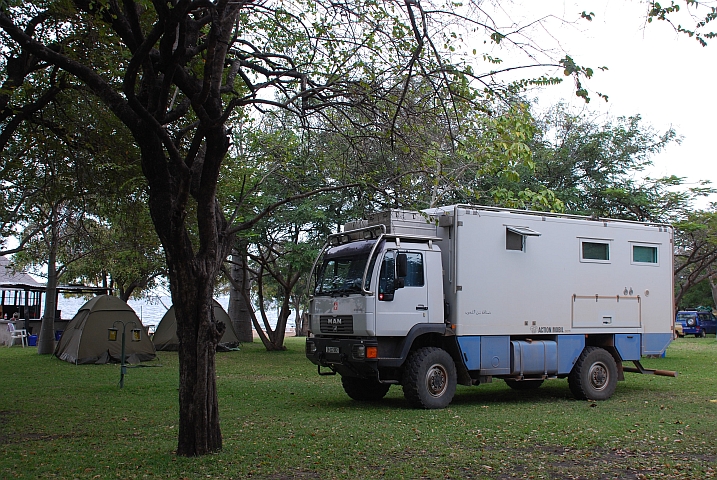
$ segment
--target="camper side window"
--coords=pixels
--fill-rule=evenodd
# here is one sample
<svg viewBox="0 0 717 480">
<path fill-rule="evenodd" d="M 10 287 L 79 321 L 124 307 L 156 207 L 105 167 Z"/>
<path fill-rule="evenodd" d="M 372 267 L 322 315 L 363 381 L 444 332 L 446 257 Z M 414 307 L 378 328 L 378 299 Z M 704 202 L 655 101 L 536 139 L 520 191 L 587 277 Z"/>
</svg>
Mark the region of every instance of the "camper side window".
<svg viewBox="0 0 717 480">
<path fill-rule="evenodd" d="M 658 251 L 657 246 L 646 245 L 632 244 L 632 264 L 645 264 L 658 265 Z"/>
<path fill-rule="evenodd" d="M 595 241 L 591 240 L 581 240 L 581 261 L 586 262 L 608 263 L 610 259 L 610 246 L 608 242 Z"/>
<path fill-rule="evenodd" d="M 523 251 L 525 246 L 525 236 L 508 230 L 506 232 L 506 250 L 510 250 Z"/>
<path fill-rule="evenodd" d="M 516 251 L 525 251 L 526 245 L 526 236 L 537 237 L 541 236 L 541 233 L 536 231 L 531 228 L 524 226 L 518 226 L 506 225 L 506 249 Z"/>
</svg>

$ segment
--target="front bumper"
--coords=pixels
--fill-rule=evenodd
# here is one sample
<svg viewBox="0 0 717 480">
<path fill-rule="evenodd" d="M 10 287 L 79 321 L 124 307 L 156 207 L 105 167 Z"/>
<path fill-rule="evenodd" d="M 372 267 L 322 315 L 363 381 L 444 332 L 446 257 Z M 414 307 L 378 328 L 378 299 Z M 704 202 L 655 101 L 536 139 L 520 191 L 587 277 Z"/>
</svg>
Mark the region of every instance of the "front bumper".
<svg viewBox="0 0 717 480">
<path fill-rule="evenodd" d="M 378 358 L 367 358 L 367 354 L 372 346 L 377 353 L 378 341 L 374 337 L 360 338 L 332 338 L 310 337 L 306 340 L 306 357 L 313 363 L 319 367 L 319 373 L 322 367 L 330 368 L 333 372 L 343 375 L 356 376 L 364 378 L 378 378 Z"/>
</svg>

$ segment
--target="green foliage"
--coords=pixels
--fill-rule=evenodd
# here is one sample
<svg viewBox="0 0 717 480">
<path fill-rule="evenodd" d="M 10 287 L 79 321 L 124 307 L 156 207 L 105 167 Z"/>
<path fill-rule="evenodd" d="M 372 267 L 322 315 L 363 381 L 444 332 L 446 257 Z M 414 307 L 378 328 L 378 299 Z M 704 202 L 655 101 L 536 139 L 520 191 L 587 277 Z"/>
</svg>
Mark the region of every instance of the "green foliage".
<svg viewBox="0 0 717 480">
<path fill-rule="evenodd" d="M 706 39 L 711 39 L 717 37 L 717 32 L 703 30 L 708 24 L 717 19 L 717 8 L 695 0 L 683 0 L 688 11 L 692 7 L 696 12 L 688 16 L 684 15 L 680 16 L 681 9 L 679 4 L 672 1 L 669 6 L 664 6 L 658 2 L 651 2 L 649 7 L 647 20 L 649 24 L 655 19 L 670 23 L 677 32 L 685 34 L 699 42 L 703 47 L 708 45 Z M 695 22 L 694 26 L 689 26 L 685 27 L 681 22 L 676 25 L 673 20 L 675 18 L 686 21 Z M 705 15 L 700 19 L 695 21 L 695 17 L 700 18 L 701 15 Z"/>
<path fill-rule="evenodd" d="M 575 94 L 589 104 L 590 100 L 588 89 L 584 88 L 581 81 L 581 77 L 589 79 L 593 76 L 594 71 L 591 67 L 578 66 L 571 56 L 567 55 L 558 62 L 564 68 L 563 72 L 565 76 L 572 76 L 575 84 Z M 596 93 L 599 97 L 606 101 L 608 100 L 608 96 L 600 93 Z M 599 70 L 607 70 L 607 67 L 600 67 Z"/>
<path fill-rule="evenodd" d="M 642 173 L 651 163 L 651 157 L 673 142 L 679 142 L 676 132 L 672 130 L 659 134 L 644 124 L 639 116 L 620 118 L 601 123 L 584 114 L 573 114 L 562 105 L 558 105 L 539 119 L 537 134 L 533 140 L 532 147 L 536 166 L 534 179 L 527 178 L 524 184 L 538 191 L 538 185 L 553 191 L 564 204 L 567 213 L 638 220 L 671 221 L 689 211 L 691 199 L 712 190 L 705 186 L 685 191 L 674 188 L 682 185 L 682 179 L 674 176 L 656 179 L 642 178 Z"/>
<path fill-rule="evenodd" d="M 20 265 L 35 267 L 39 270 L 55 257 L 58 276 L 66 283 L 75 282 L 109 286 L 117 289 L 120 294 L 138 292 L 152 286 L 150 280 L 164 271 L 164 258 L 148 214 L 144 180 L 139 169 L 138 154 L 127 137 L 127 131 L 92 98 L 67 90 L 55 99 L 54 103 L 35 119 L 35 123 L 18 130 L 15 141 L 0 154 L 21 165 L 21 170 L 5 170 L 7 192 L 34 192 L 27 197 L 12 222 L 25 226 L 29 241 L 15 259 Z"/>
<path fill-rule="evenodd" d="M 693 309 L 699 306 L 714 308 L 715 304 L 713 297 L 709 279 L 705 279 L 690 287 L 682 296 L 678 308 L 680 310 Z"/>
<path fill-rule="evenodd" d="M 474 387 L 459 386 L 453 402 L 446 410 L 424 411 L 409 409 L 399 387 L 394 385 L 381 403 L 361 403 L 350 400 L 343 391 L 338 377 L 320 377 L 305 357 L 303 339 L 287 338 L 287 351 L 267 354 L 259 343 L 242 345 L 240 350 L 216 355 L 219 404 L 222 412 L 223 450 L 210 456 L 183 458 L 171 454 L 176 446 L 178 357 L 174 352 L 161 353 L 159 361 L 128 369 L 123 390 L 118 388 L 119 365 L 76 365 L 35 355 L 32 348 L 0 348 L 0 401 L 4 406 L 0 424 L 0 476 L 7 478 L 214 478 L 218 479 L 255 478 L 414 478 L 515 477 L 586 478 L 660 476 L 689 479 L 709 477 L 714 468 L 717 386 L 717 350 L 714 335 L 705 339 L 685 338 L 674 341 L 663 358 L 642 360 L 646 368 L 680 371 L 677 378 L 626 373 L 613 398 L 604 402 L 574 401 L 565 380 L 549 380 L 533 392 L 514 392 L 501 381 Z"/>
<path fill-rule="evenodd" d="M 712 204 L 710 209 L 699 211 L 689 212 L 675 224 L 675 281 L 676 295 L 675 302 L 679 305 L 684 303 L 683 297 L 694 287 L 717 274 L 717 214 L 716 205 Z"/>
</svg>

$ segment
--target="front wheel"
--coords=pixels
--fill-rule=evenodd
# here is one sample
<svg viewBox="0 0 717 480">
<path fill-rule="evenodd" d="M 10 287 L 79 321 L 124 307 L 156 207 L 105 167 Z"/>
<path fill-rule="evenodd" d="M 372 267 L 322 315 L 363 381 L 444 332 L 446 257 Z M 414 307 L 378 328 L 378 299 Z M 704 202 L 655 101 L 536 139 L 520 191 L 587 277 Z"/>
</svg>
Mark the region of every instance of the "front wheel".
<svg viewBox="0 0 717 480">
<path fill-rule="evenodd" d="M 569 387 L 575 398 L 583 400 L 605 400 L 611 397 L 617 387 L 617 368 L 615 360 L 610 353 L 599 347 L 590 346 L 585 348 L 575 364 L 568 378 Z"/>
<path fill-rule="evenodd" d="M 402 381 L 404 396 L 411 406 L 415 408 L 432 409 L 441 409 L 449 405 L 455 393 L 457 381 L 456 367 L 452 358 L 445 350 L 434 347 L 423 347 L 413 352 L 407 360 Z"/>
<path fill-rule="evenodd" d="M 369 402 L 382 400 L 390 388 L 390 384 L 383 384 L 375 380 L 354 377 L 342 376 L 341 379 L 343 388 L 349 397 L 355 400 Z"/>
</svg>

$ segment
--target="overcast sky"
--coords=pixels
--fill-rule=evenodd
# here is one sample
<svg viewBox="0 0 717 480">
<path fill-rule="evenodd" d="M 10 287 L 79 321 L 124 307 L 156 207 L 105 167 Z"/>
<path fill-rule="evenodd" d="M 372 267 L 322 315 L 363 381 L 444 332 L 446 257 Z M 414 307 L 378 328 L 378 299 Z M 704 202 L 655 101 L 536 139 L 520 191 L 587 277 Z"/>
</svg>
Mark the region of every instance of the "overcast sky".
<svg viewBox="0 0 717 480">
<path fill-rule="evenodd" d="M 593 22 L 581 21 L 572 26 L 549 22 L 552 39 L 546 36 L 545 43 L 556 42 L 580 64 L 592 67 L 606 66 L 610 69 L 605 72 L 598 71 L 586 85 L 592 92 L 597 91 L 610 96 L 607 104 L 594 94 L 588 108 L 613 117 L 640 114 L 644 122 L 663 132 L 672 126 L 683 139 L 681 145 L 673 145 L 654 158 L 655 168 L 648 174 L 653 177 L 673 174 L 686 177 L 691 183 L 701 179 L 710 180 L 717 188 L 717 150 L 714 145 L 717 132 L 714 117 L 717 112 L 717 95 L 715 91 L 717 80 L 717 38 L 710 41 L 707 47 L 700 46 L 696 40 L 675 32 L 667 22 L 645 23 L 647 4 L 641 1 L 607 0 L 574 1 L 558 0 L 524 0 L 515 2 L 523 6 L 516 12 L 510 4 L 504 4 L 507 13 L 516 23 L 550 14 L 570 20 L 577 19 L 582 11 L 595 13 Z M 549 105 L 562 97 L 572 100 L 577 107 L 585 104 L 575 97 L 571 81 L 556 88 L 551 87 L 540 93 L 541 104 Z M 694 26 L 694 19 L 683 18 L 684 26 Z M 709 200 L 717 202 L 717 195 Z"/>
</svg>

